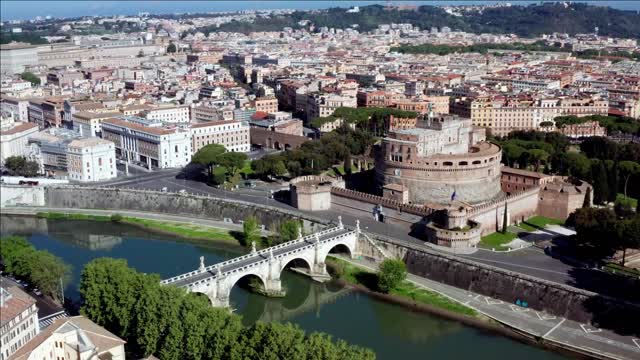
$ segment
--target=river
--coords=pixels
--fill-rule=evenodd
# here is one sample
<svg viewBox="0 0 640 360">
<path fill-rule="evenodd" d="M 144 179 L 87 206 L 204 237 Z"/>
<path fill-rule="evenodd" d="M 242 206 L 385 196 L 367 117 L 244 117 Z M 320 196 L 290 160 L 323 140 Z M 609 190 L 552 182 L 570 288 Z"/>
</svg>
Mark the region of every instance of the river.
<svg viewBox="0 0 640 360">
<path fill-rule="evenodd" d="M 282 277 L 287 296 L 281 299 L 271 299 L 234 287 L 231 296 L 232 307 L 243 316 L 244 324 L 250 324 L 258 320 L 269 321 L 291 321 L 307 331 L 322 331 L 352 343 L 373 349 L 379 359 L 489 359 L 502 358 L 525 359 L 565 359 L 561 355 L 428 314 L 413 312 L 405 308 L 374 299 L 362 293 L 343 288 L 335 284 L 320 284 L 288 271 Z M 77 300 L 79 296 L 78 288 L 80 273 L 84 264 L 98 257 L 125 258 L 131 267 L 146 273 L 158 273 L 164 278 L 197 269 L 199 256 L 204 256 L 207 265 L 239 255 L 242 249 L 217 244 L 192 242 L 155 234 L 128 225 L 99 222 L 37 219 L 30 217 L 1 216 L 0 231 L 3 235 L 11 234 L 24 235 L 37 249 L 45 249 L 58 256 L 72 266 L 72 278 L 65 290 L 65 296 Z"/>
</svg>

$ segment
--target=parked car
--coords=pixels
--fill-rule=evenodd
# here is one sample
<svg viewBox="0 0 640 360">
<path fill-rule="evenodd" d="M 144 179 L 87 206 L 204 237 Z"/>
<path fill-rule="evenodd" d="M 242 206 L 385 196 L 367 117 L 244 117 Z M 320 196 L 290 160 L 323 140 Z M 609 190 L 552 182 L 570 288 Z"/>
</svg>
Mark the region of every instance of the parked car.
<svg viewBox="0 0 640 360">
<path fill-rule="evenodd" d="M 34 294 L 38 296 L 42 296 L 42 295 L 41 291 L 37 288 L 36 287 L 33 291 Z"/>
<path fill-rule="evenodd" d="M 164 187 L 160 190 L 163 192 L 167 192 L 168 190 L 168 188 L 166 187 Z"/>
<path fill-rule="evenodd" d="M 187 193 L 186 192 L 186 190 L 184 189 L 182 189 L 178 191 L 178 193 L 183 194 Z"/>
</svg>

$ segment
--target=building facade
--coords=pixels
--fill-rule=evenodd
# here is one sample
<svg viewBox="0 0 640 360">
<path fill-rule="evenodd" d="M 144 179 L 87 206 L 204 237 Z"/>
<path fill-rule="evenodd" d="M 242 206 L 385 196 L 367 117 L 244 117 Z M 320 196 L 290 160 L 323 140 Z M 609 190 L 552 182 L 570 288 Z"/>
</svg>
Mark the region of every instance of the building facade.
<svg viewBox="0 0 640 360">
<path fill-rule="evenodd" d="M 40 332 L 36 303 L 35 299 L 30 296 L 16 286 L 10 285 L 6 280 L 2 279 L 2 284 L 0 284 L 0 313 L 1 317 L 0 330 L 0 360 L 6 360 L 23 347 Z"/>
<path fill-rule="evenodd" d="M 212 121 L 198 124 L 191 125 L 192 150 L 194 154 L 203 147 L 210 144 L 219 144 L 224 146 L 228 151 L 237 152 L 250 152 L 250 136 L 249 125 L 245 123 L 237 121 Z"/>
<path fill-rule="evenodd" d="M 0 130 L 0 144 L 1 148 L 0 155 L 0 165 L 4 164 L 5 159 L 12 156 L 21 156 L 28 157 L 30 153 L 28 142 L 29 137 L 38 132 L 38 126 L 31 123 L 17 122 L 5 130 Z"/>
<path fill-rule="evenodd" d="M 79 139 L 71 141 L 68 145 L 67 152 L 67 166 L 68 176 L 70 180 L 89 182 L 108 180 L 117 177 L 116 161 L 115 154 L 115 146 L 113 142 L 94 137 L 94 138 Z"/>
</svg>

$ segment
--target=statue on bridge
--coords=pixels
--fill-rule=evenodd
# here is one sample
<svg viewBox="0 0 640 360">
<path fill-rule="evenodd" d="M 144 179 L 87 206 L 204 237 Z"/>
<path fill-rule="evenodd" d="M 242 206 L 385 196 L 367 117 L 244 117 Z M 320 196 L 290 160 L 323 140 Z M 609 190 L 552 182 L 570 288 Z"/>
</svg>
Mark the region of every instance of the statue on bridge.
<svg viewBox="0 0 640 360">
<path fill-rule="evenodd" d="M 298 240 L 302 239 L 303 237 L 302 230 L 302 226 L 299 226 L 298 229 Z"/>
<path fill-rule="evenodd" d="M 342 222 L 342 218 L 339 214 L 338 219 L 338 227 L 342 229 L 344 227 Z"/>
<path fill-rule="evenodd" d="M 251 254 L 255 254 L 257 253 L 255 241 L 252 241 L 251 246 Z"/>
<path fill-rule="evenodd" d="M 201 272 L 205 270 L 204 260 L 204 256 L 200 256 L 200 260 L 199 271 Z"/>
</svg>

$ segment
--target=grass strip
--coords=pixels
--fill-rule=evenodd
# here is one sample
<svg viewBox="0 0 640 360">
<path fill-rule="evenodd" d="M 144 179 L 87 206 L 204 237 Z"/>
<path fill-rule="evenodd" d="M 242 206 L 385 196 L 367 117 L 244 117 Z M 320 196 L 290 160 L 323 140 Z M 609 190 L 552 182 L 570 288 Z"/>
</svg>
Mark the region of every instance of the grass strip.
<svg viewBox="0 0 640 360">
<path fill-rule="evenodd" d="M 541 216 L 534 216 L 534 217 L 527 219 L 523 224 L 527 225 L 530 227 L 538 229 L 542 229 L 547 225 L 564 225 L 565 222 L 562 220 L 549 218 Z M 523 226 L 519 226 L 523 228 L 525 227 Z"/>
<path fill-rule="evenodd" d="M 489 235 L 482 237 L 479 246 L 483 248 L 492 249 L 502 249 L 504 244 L 506 244 L 510 242 L 518 236 L 514 233 L 508 232 L 504 233 L 496 232 Z"/>
<path fill-rule="evenodd" d="M 472 317 L 478 317 L 478 313 L 475 310 L 454 301 L 438 293 L 425 289 L 405 280 L 395 289 L 388 294 L 412 300 L 416 302 L 432 306 L 452 312 L 465 315 Z M 339 269 L 339 278 L 351 284 L 364 286 L 373 291 L 376 291 L 376 287 L 377 274 L 363 269 L 346 261 L 331 257 L 325 261 L 335 269 Z"/>
<path fill-rule="evenodd" d="M 221 241 L 238 243 L 238 240 L 227 230 L 221 229 L 189 223 L 145 219 L 133 217 L 125 217 L 114 214 L 113 216 L 91 215 L 75 213 L 43 212 L 39 212 L 35 215 L 39 218 L 43 218 L 55 220 L 83 220 L 107 222 L 116 222 L 139 226 L 151 230 L 174 235 L 189 239 L 199 239 Z"/>
</svg>

